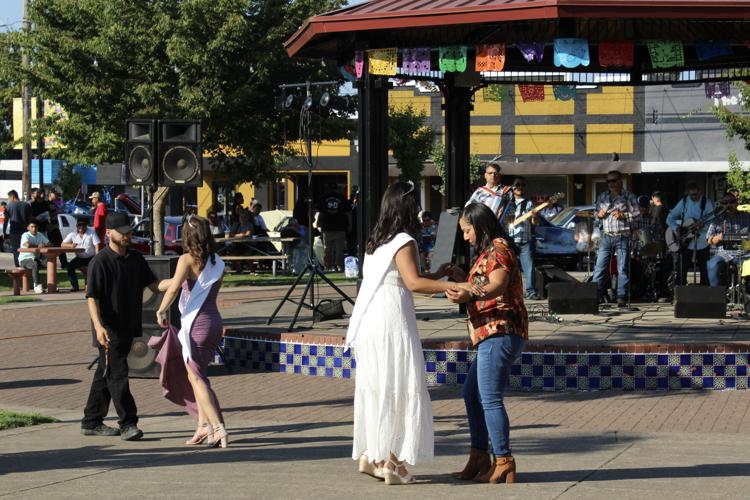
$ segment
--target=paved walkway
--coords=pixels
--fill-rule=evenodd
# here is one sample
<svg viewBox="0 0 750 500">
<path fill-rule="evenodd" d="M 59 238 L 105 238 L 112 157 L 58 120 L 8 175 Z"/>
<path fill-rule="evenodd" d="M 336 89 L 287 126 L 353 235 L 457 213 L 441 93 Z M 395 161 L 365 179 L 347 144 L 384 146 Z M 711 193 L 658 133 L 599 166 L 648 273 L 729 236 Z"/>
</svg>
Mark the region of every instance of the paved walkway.
<svg viewBox="0 0 750 500">
<path fill-rule="evenodd" d="M 436 462 L 415 468 L 424 485 L 392 489 L 356 473 L 350 457 L 353 381 L 268 373 L 227 373 L 217 368 L 211 379 L 225 409 L 232 442 L 228 450 L 193 449 L 181 445 L 192 433 L 192 421 L 162 397 L 156 380 L 139 379 L 131 381 L 147 439 L 129 444 L 116 439 L 83 437 L 78 434 L 78 424 L 92 374 L 85 369 L 93 358 L 85 306 L 80 297 L 61 301 L 62 296 L 49 303 L 0 306 L 0 402 L 2 408 L 35 410 L 61 418 L 59 423 L 0 432 L 0 496 L 43 498 L 111 496 L 190 497 L 297 498 L 301 497 L 338 498 L 349 494 L 369 498 L 395 497 L 477 498 L 499 493 L 508 498 L 665 498 L 746 498 L 750 485 L 750 391 L 721 391 L 542 393 L 510 393 L 506 401 L 512 424 L 512 443 L 519 465 L 519 484 L 495 486 L 453 482 L 444 474 L 462 466 L 468 439 L 460 388 L 443 386 L 431 390 L 436 429 Z M 228 321 L 262 323 L 283 288 L 227 292 L 221 296 Z"/>
</svg>

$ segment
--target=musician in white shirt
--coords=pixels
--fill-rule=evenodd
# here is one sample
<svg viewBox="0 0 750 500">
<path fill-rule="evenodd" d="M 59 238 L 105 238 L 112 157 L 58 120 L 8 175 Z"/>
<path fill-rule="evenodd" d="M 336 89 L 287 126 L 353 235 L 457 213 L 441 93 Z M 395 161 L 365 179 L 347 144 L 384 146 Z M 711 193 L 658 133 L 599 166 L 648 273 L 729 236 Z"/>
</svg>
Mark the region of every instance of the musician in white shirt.
<svg viewBox="0 0 750 500">
<path fill-rule="evenodd" d="M 501 177 L 501 168 L 499 164 L 492 162 L 486 165 L 484 174 L 486 185 L 476 189 L 465 205 L 466 206 L 472 203 L 480 203 L 484 204 L 490 208 L 500 221 L 505 214 L 505 210 L 509 203 L 512 194 L 509 186 L 504 186 L 500 183 Z"/>
<path fill-rule="evenodd" d="M 68 263 L 67 270 L 71 285 L 71 291 L 79 291 L 78 283 L 76 273 L 76 269 L 87 267 L 92 258 L 94 257 L 101 242 L 98 236 L 94 230 L 88 228 L 87 220 L 79 219 L 76 226 L 76 231 L 68 234 L 63 241 L 61 246 L 64 248 L 82 248 L 86 250 L 79 254 Z"/>
</svg>

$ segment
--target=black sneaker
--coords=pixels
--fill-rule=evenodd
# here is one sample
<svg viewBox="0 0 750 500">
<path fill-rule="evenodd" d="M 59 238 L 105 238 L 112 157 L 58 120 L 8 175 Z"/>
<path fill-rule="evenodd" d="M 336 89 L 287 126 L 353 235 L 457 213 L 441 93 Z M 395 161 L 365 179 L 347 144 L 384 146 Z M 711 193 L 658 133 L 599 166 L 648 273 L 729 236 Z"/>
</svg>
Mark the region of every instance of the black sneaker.
<svg viewBox="0 0 750 500">
<path fill-rule="evenodd" d="M 120 433 L 121 439 L 127 441 L 132 441 L 139 440 L 143 436 L 143 432 L 139 429 L 138 429 L 136 425 L 126 425 L 120 428 Z"/>
<path fill-rule="evenodd" d="M 623 299 L 617 299 L 617 307 L 620 308 L 624 308 L 628 307 L 626 301 Z"/>
<path fill-rule="evenodd" d="M 120 430 L 116 428 L 110 427 L 104 424 L 100 424 L 93 428 L 81 428 L 81 434 L 85 436 L 116 436 L 121 434 Z"/>
</svg>

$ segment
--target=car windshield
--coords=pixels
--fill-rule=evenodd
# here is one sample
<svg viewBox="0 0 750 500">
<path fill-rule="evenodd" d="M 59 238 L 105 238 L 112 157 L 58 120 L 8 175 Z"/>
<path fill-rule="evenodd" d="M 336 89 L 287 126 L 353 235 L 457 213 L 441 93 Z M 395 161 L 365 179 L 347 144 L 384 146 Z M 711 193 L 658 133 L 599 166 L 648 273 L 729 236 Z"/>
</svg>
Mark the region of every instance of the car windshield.
<svg viewBox="0 0 750 500">
<path fill-rule="evenodd" d="M 562 226 L 572 215 L 576 211 L 576 207 L 567 207 L 550 219 L 549 222 L 554 225 L 558 226 Z"/>
</svg>

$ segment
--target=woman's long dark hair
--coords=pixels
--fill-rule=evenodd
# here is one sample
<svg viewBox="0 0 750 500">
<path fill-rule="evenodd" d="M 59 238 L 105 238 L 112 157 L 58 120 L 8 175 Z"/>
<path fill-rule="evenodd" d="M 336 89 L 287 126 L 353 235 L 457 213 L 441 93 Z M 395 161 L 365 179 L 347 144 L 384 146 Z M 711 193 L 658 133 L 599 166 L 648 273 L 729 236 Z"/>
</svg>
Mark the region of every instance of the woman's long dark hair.
<svg viewBox="0 0 750 500">
<path fill-rule="evenodd" d="M 366 245 L 366 254 L 373 254 L 377 248 L 391 241 L 399 232 L 405 232 L 417 239 L 419 232 L 418 207 L 414 185 L 406 182 L 396 182 L 387 188 L 383 196 L 381 203 L 380 213 Z"/>
<path fill-rule="evenodd" d="M 497 238 L 502 238 L 515 254 L 518 255 L 518 248 L 499 222 L 496 216 L 490 208 L 481 203 L 471 203 L 464 208 L 460 218 L 473 227 L 476 237 L 476 248 L 479 253 L 483 252 L 493 245 L 493 240 Z"/>
<path fill-rule="evenodd" d="M 215 256 L 216 248 L 215 241 L 210 229 L 210 225 L 207 219 L 194 215 L 189 215 L 184 222 L 183 227 L 182 235 L 184 251 L 200 262 L 200 269 L 203 270 L 209 260 L 215 266 Z"/>
</svg>

